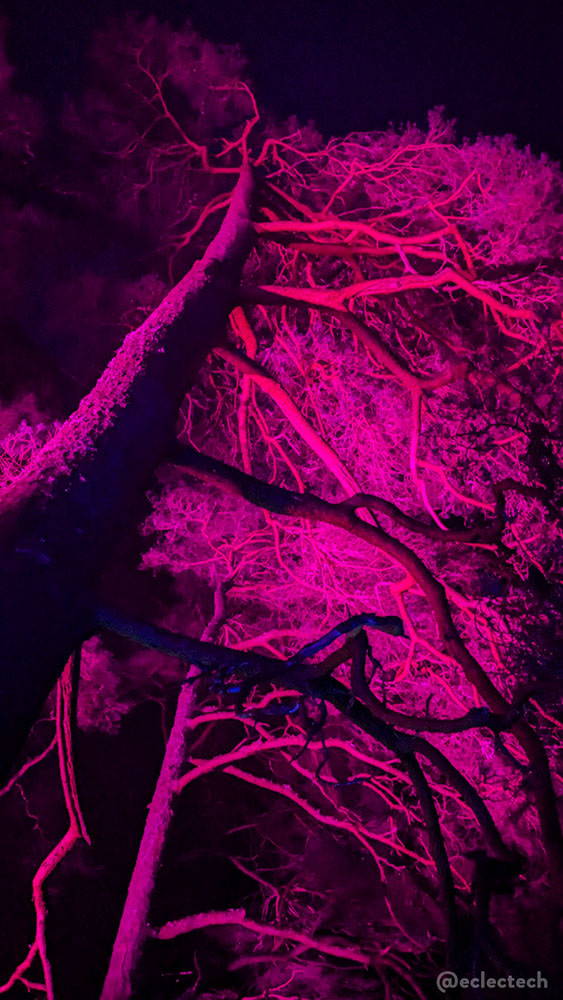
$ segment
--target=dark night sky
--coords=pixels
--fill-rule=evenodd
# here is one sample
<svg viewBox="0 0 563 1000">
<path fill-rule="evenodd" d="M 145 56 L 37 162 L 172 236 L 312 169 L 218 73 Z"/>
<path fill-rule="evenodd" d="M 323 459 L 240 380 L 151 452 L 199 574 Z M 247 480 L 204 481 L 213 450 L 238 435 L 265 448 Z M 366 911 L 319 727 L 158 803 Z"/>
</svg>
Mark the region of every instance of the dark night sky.
<svg viewBox="0 0 563 1000">
<path fill-rule="evenodd" d="M 558 0 L 514 0 L 510 3 L 497 0 L 331 0 L 125 0 L 3 0 L 10 24 L 9 55 L 18 67 L 17 84 L 35 95 L 46 94 L 52 104 L 79 84 L 90 32 L 109 14 L 132 9 L 180 24 L 188 16 L 202 34 L 218 42 L 239 42 L 247 57 L 260 102 L 282 117 L 295 112 L 301 120 L 313 119 L 326 135 L 383 128 L 409 119 L 424 124 L 428 108 L 443 103 L 449 116 L 457 118 L 461 135 L 513 133 L 537 153 L 545 151 L 555 158 L 563 159 L 563 123 L 560 106 L 563 95 L 563 4 Z"/>
</svg>

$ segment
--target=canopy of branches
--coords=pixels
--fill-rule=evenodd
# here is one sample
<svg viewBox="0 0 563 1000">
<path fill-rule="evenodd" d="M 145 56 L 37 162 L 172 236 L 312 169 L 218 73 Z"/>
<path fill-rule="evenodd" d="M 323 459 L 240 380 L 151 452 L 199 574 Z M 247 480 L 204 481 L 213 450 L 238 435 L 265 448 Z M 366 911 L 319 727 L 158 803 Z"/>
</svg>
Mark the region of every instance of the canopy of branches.
<svg viewBox="0 0 563 1000">
<path fill-rule="evenodd" d="M 255 238 L 223 344 L 208 356 L 178 415 L 178 443 L 225 464 L 220 475 L 178 463 L 159 467 L 150 495 L 151 513 L 104 575 L 105 598 L 122 612 L 198 638 L 223 602 L 212 639 L 221 647 L 285 660 L 353 615 L 399 616 L 405 635 L 370 630 L 373 710 L 397 732 L 425 734 L 470 786 L 487 814 L 429 754 L 424 763 L 463 920 L 471 913 L 472 852 L 495 838 L 524 860 L 520 890 L 501 897 L 495 916 L 501 964 L 529 960 L 558 974 L 546 934 L 529 935 L 529 919 L 546 907 L 545 866 L 556 876 L 563 858 L 556 818 L 561 791 L 560 614 L 563 580 L 561 359 L 563 355 L 563 178 L 556 164 L 520 149 L 512 137 L 461 140 L 439 109 L 429 112 L 428 125 L 328 139 L 297 121 L 275 122 L 259 107 L 240 53 L 204 42 L 188 25 L 182 31 L 131 16 L 94 39 L 86 89 L 56 124 L 42 122 L 41 109 L 11 91 L 9 71 L 2 73 L 2 190 L 1 354 L 6 366 L 0 411 L 0 474 L 5 487 L 14 482 L 89 391 L 126 334 L 142 322 L 205 249 L 219 226 L 243 161 L 251 163 L 258 184 L 253 219 Z M 158 997 L 301 997 L 372 996 L 420 997 L 445 960 L 446 919 L 436 900 L 440 874 L 421 802 L 400 757 L 311 690 L 279 680 L 244 690 L 226 675 L 201 687 L 194 703 L 176 817 L 151 903 L 151 923 L 165 939 L 181 933 L 168 922 L 197 914 L 168 952 L 156 941 L 143 959 L 143 979 Z M 50 882 L 56 916 L 48 935 L 58 997 L 76 996 L 77 968 L 89 968 L 93 997 L 98 995 L 151 790 L 186 664 L 101 632 L 83 647 L 78 715 L 83 804 L 94 852 L 69 856 Z M 10 873 L 11 891 L 27 900 L 29 879 L 62 830 L 65 807 L 52 752 L 10 786 L 3 801 L 10 829 L 26 840 L 27 861 Z M 34 965 L 13 976 L 29 935 L 31 911 L 12 923 L 2 973 L 15 991 L 36 978 Z M 497 715 L 514 712 L 504 727 L 434 725 L 486 706 Z M 241 494 L 233 469 L 288 492 L 275 508 L 262 492 Z M 27 757 L 41 755 L 55 731 L 44 719 L 29 739 Z M 88 883 L 90 917 L 76 915 L 76 886 L 97 871 L 101 890 Z M 333 675 L 369 708 L 351 678 L 350 652 Z M 16 838 L 3 832 L 3 864 L 13 867 Z M 88 944 L 68 943 L 74 920 L 90 935 Z M 108 900 L 113 924 L 95 925 Z M 48 962 L 39 930 L 35 961 Z"/>
</svg>

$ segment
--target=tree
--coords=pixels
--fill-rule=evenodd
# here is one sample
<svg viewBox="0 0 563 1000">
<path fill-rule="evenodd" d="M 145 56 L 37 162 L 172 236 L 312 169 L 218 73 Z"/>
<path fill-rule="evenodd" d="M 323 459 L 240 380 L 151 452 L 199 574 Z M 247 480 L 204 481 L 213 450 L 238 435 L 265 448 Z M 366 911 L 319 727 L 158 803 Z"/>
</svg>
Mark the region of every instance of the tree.
<svg viewBox="0 0 563 1000">
<path fill-rule="evenodd" d="M 130 258 L 123 286 L 137 290 L 128 316 L 108 262 L 93 270 L 95 235 L 78 277 L 54 279 L 48 325 L 59 330 L 66 310 L 134 327 L 89 394 L 4 488 L 4 649 L 20 669 L 3 672 L 6 754 L 33 720 L 72 651 L 79 647 L 58 686 L 56 741 L 69 828 L 34 874 L 35 942 L 3 990 L 25 983 L 38 957 L 48 997 L 76 993 L 76 982 L 52 961 L 44 884 L 82 836 L 97 844 L 79 805 L 72 743 L 78 673 L 78 717 L 83 729 L 118 726 L 119 717 L 157 691 L 164 707 L 181 691 L 103 987 L 103 999 L 132 996 L 336 996 L 345 973 L 352 995 L 420 995 L 445 961 L 462 974 L 485 968 L 496 975 L 538 968 L 538 937 L 525 944 L 525 925 L 543 911 L 542 962 L 554 982 L 563 857 L 556 779 L 561 727 L 556 649 L 561 588 L 561 406 L 557 389 L 561 349 L 561 174 L 507 138 L 456 142 L 453 126 L 432 111 L 426 132 L 414 127 L 326 141 L 310 126 L 272 124 L 261 116 L 239 55 L 202 42 L 188 25 L 182 32 L 131 18 L 96 38 L 88 91 L 64 116 L 69 151 L 49 177 L 82 211 L 99 209 L 109 221 L 113 259 Z M 124 565 L 132 553 L 153 576 L 151 614 L 137 605 L 138 575 Z M 206 833 L 229 879 L 197 871 Z M 185 968 L 185 942 L 194 936 L 193 979 L 168 985 L 163 970 Z M 49 748 L 31 746 L 29 759 L 5 791 L 36 774 Z M 88 338 L 83 346 L 102 368 L 110 346 Z M 152 505 L 144 522 L 142 554 L 134 541 L 148 487 Z M 30 432 L 26 426 L 4 441 L 8 459 Z M 172 850 L 185 839 L 189 878 Z M 412 923 L 406 895 L 424 914 Z M 159 307 L 158 295 L 187 271 Z M 232 802 L 232 782 L 249 791 Z M 130 641 L 158 653 L 141 657 Z M 86 737 L 78 761 L 90 759 Z"/>
</svg>

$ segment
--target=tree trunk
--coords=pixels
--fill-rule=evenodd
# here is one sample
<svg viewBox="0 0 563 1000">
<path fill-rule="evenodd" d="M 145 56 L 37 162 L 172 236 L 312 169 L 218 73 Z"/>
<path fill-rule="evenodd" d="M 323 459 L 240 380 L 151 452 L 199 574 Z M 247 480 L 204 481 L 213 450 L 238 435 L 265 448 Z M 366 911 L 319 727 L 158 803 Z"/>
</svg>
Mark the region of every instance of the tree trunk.
<svg viewBox="0 0 563 1000">
<path fill-rule="evenodd" d="M 40 710 L 74 648 L 92 632 L 91 600 L 116 546 L 126 532 L 133 530 L 142 516 L 145 495 L 155 469 L 168 452 L 174 439 L 177 413 L 186 391 L 209 351 L 223 340 L 228 313 L 233 308 L 244 262 L 252 244 L 250 209 L 254 184 L 250 167 L 244 166 L 223 223 L 206 252 L 139 328 L 130 333 L 92 390 L 16 482 L 0 493 L 0 782 L 5 777 Z"/>
</svg>

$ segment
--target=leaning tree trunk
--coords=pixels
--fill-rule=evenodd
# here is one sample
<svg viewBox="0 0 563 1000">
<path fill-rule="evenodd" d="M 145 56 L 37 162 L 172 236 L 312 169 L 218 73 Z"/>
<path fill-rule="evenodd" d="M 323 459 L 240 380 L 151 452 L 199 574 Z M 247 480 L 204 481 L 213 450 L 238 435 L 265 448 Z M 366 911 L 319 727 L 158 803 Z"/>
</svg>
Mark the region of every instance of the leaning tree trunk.
<svg viewBox="0 0 563 1000">
<path fill-rule="evenodd" d="M 122 535 L 137 524 L 154 469 L 166 455 L 174 439 L 175 424 L 182 399 L 207 354 L 223 338 L 228 315 L 233 306 L 243 266 L 253 240 L 249 215 L 254 182 L 250 167 L 244 166 L 221 228 L 203 256 L 139 328 L 130 333 L 90 393 L 19 478 L 0 495 L 0 780 L 5 776 L 72 650 L 92 631 L 92 597 Z"/>
</svg>

